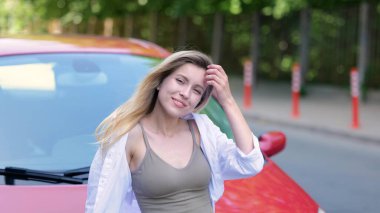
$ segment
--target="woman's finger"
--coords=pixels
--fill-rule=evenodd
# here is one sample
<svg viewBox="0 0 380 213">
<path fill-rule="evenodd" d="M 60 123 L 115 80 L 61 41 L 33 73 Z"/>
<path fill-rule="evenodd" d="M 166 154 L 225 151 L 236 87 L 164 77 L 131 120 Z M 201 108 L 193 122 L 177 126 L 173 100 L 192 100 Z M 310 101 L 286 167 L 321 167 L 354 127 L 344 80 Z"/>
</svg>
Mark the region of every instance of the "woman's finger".
<svg viewBox="0 0 380 213">
<path fill-rule="evenodd" d="M 206 68 L 216 70 L 223 75 L 227 75 L 226 74 L 224 70 L 220 65 L 212 64 L 210 65 Z"/>
<path fill-rule="evenodd" d="M 209 65 L 207 70 L 206 71 L 206 80 L 214 80 L 216 84 L 217 85 L 215 85 L 217 90 L 224 89 L 228 88 L 228 77 L 225 73 L 223 69 L 220 65 L 212 64 L 213 65 Z"/>
<path fill-rule="evenodd" d="M 221 66 L 217 64 L 211 64 L 206 67 L 210 69 L 215 69 L 223 71 L 221 70 L 223 70 L 222 66 Z"/>
<path fill-rule="evenodd" d="M 209 81 L 213 81 L 217 84 L 220 85 L 221 81 L 222 81 L 219 76 L 215 75 L 206 75 L 206 81 L 211 82 Z"/>
<path fill-rule="evenodd" d="M 214 93 L 218 95 L 218 96 L 223 94 L 227 92 L 229 89 L 226 83 L 224 82 L 226 81 L 223 81 L 216 77 L 212 78 L 211 79 L 206 81 L 206 83 L 213 86 L 214 88 Z"/>
<path fill-rule="evenodd" d="M 223 76 L 222 76 L 219 74 L 206 74 L 206 82 L 207 80 L 209 81 L 213 80 L 214 81 L 219 85 L 222 87 L 224 87 L 226 84 L 227 79 Z"/>
<path fill-rule="evenodd" d="M 210 68 L 211 69 L 207 69 L 206 72 L 208 74 L 212 74 L 225 77 L 226 75 L 224 72 L 218 69 Z"/>
<path fill-rule="evenodd" d="M 206 75 L 215 75 L 219 77 L 220 79 L 227 80 L 228 77 L 227 76 L 224 72 L 222 69 L 222 71 L 219 69 L 209 68 L 211 69 L 207 69 L 206 71 Z"/>
</svg>

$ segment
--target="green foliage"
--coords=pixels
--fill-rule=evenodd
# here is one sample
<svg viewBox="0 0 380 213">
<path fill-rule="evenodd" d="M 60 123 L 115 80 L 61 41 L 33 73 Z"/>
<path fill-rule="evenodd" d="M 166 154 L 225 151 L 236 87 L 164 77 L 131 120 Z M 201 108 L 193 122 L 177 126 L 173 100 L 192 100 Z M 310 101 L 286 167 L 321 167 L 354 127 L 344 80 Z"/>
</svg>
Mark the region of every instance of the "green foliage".
<svg viewBox="0 0 380 213">
<path fill-rule="evenodd" d="M 312 0 L 308 0 L 310 6 L 314 7 L 312 8 L 327 9 L 332 9 L 341 8 L 347 6 L 353 6 L 357 5 L 364 0 L 338 0 L 330 1 Z"/>
<path fill-rule="evenodd" d="M 133 36 L 138 38 L 149 39 L 151 32 L 151 14 L 158 14 L 158 34 L 157 43 L 171 50 L 187 48 L 197 49 L 210 53 L 213 25 L 213 15 L 218 12 L 223 14 L 225 18 L 222 53 L 222 63 L 231 74 L 242 75 L 242 60 L 248 58 L 252 39 L 252 15 L 255 11 L 260 13 L 260 48 L 258 69 L 259 78 L 265 78 L 290 81 L 291 75 L 291 67 L 298 60 L 299 48 L 301 40 L 300 31 L 300 11 L 306 7 L 311 9 L 310 41 L 309 56 L 309 68 L 306 78 L 307 82 L 319 82 L 343 85 L 349 85 L 349 70 L 357 63 L 358 45 L 359 4 L 362 0 L 337 0 L 331 1 L 309 0 L 139 0 L 0 0 L 0 33 L 47 32 L 48 24 L 51 20 L 60 20 L 64 32 L 70 32 L 71 27 L 77 28 L 77 32 L 86 33 L 91 21 L 96 29 L 90 33 L 103 34 L 103 21 L 107 18 L 112 18 L 114 22 L 114 35 L 124 35 L 124 28 L 129 27 L 133 28 Z M 371 4 L 370 33 L 370 45 L 369 66 L 365 82 L 368 87 L 375 87 L 380 85 L 379 39 L 380 25 L 380 4 L 378 0 L 368 0 Z M 180 24 L 179 19 L 183 20 L 184 16 L 187 21 L 186 27 L 187 31 L 185 47 L 177 47 Z M 133 20 L 133 26 L 126 26 L 126 17 Z"/>
<path fill-rule="evenodd" d="M 24 31 L 28 26 L 29 21 L 33 19 L 34 17 L 33 10 L 33 6 L 30 1 L 25 2 L 6 0 L 0 0 L 0 33 L 15 33 Z"/>
<path fill-rule="evenodd" d="M 307 76 L 307 80 L 312 81 L 320 81 L 338 84 L 348 84 L 350 68 L 356 65 L 357 47 L 356 49 L 357 37 L 357 18 L 351 18 L 357 12 L 351 9 L 344 10 L 314 10 L 312 17 L 311 40 L 314 42 L 311 44 L 310 59 L 312 69 L 309 76 Z"/>
</svg>

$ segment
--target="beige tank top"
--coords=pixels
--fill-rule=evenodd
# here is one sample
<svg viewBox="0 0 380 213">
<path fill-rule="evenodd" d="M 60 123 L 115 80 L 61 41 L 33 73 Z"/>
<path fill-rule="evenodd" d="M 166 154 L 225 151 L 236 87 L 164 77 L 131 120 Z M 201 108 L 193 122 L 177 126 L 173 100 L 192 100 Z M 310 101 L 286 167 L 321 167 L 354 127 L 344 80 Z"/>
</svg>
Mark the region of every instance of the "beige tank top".
<svg viewBox="0 0 380 213">
<path fill-rule="evenodd" d="M 143 161 L 137 170 L 132 173 L 132 186 L 142 213 L 209 213 L 213 211 L 210 197 L 208 187 L 211 176 L 211 171 L 208 163 L 203 153 L 197 144 L 192 126 L 188 121 L 193 140 L 193 149 L 191 157 L 185 168 L 178 169 L 170 165 L 164 161 L 151 149 L 143 127 L 140 123 L 142 130 L 146 151 Z"/>
</svg>

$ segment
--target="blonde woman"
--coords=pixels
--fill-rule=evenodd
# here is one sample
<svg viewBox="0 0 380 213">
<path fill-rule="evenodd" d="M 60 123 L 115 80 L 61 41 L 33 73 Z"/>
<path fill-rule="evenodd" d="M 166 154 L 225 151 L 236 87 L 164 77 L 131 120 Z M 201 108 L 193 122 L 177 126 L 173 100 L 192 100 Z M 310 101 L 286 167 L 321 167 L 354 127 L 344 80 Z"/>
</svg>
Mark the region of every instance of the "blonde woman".
<svg viewBox="0 0 380 213">
<path fill-rule="evenodd" d="M 220 65 L 213 64 L 209 57 L 199 51 L 181 51 L 173 54 L 160 63 L 142 82 L 133 97 L 118 108 L 101 123 L 97 129 L 96 133 L 101 146 L 95 156 L 90 171 L 88 185 L 88 195 L 86 203 L 86 212 L 117 212 L 176 213 L 183 212 L 206 213 L 214 212 L 215 202 L 222 196 L 224 188 L 223 180 L 249 177 L 261 172 L 264 162 L 256 136 L 251 132 L 230 91 L 227 75 Z M 206 104 L 211 94 L 215 97 L 225 112 L 231 127 L 235 141 L 230 140 L 206 115 L 195 113 Z"/>
</svg>

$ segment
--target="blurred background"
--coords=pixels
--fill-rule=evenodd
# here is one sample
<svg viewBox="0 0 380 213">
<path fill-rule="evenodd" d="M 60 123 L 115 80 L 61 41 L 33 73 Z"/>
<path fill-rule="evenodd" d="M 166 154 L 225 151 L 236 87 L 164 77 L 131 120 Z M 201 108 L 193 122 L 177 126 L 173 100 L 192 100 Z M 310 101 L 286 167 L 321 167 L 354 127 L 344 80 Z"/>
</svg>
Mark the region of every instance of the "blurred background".
<svg viewBox="0 0 380 213">
<path fill-rule="evenodd" d="M 291 66 L 297 62 L 301 65 L 303 82 L 312 83 L 321 83 L 345 87 L 349 87 L 349 72 L 353 66 L 359 67 L 364 100 L 367 89 L 380 88 L 380 60 L 375 60 L 380 58 L 380 1 L 344 0 L 325 1 L 315 0 L 268 0 L 264 1 L 246 0 L 119 0 L 0 0 L 0 34 L 39 34 L 43 33 L 60 34 L 86 34 L 142 38 L 156 43 L 172 51 L 183 49 L 198 49 L 210 54 L 216 63 L 222 63 L 232 75 L 242 75 L 243 60 L 250 59 L 259 66 L 254 66 L 254 83 L 258 78 L 280 81 L 289 81 L 291 77 Z"/>
</svg>

